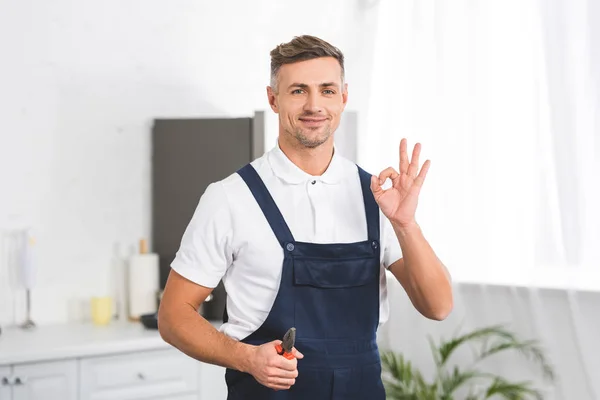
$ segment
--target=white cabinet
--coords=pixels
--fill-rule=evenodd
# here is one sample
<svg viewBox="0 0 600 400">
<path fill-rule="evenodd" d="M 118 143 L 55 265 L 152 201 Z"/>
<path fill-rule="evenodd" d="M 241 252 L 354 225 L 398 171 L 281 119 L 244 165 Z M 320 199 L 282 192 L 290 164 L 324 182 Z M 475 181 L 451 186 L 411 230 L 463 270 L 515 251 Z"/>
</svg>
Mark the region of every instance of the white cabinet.
<svg viewBox="0 0 600 400">
<path fill-rule="evenodd" d="M 0 400 L 12 400 L 12 390 L 10 385 L 11 375 L 11 367 L 0 367 Z"/>
<path fill-rule="evenodd" d="M 17 364 L 6 366 L 0 366 L 0 400 L 184 400 L 225 400 L 227 396 L 227 389 L 224 376 L 225 368 L 199 362 L 173 348 L 123 353 L 117 355 L 95 356 L 59 361 Z"/>
<path fill-rule="evenodd" d="M 164 342 L 157 331 L 146 329 L 136 323 L 115 324 L 104 327 L 97 327 L 91 324 L 59 324 L 51 326 L 41 326 L 29 332 L 24 332 L 16 327 L 3 330 L 0 340 L 0 400 L 224 400 L 228 397 L 224 376 L 226 369 L 197 361 Z"/>
<path fill-rule="evenodd" d="M 82 359 L 80 365 L 80 400 L 138 400 L 150 398 L 163 398 L 176 399 L 178 395 L 194 394 L 194 400 L 198 400 L 198 362 L 182 353 L 173 349 L 166 349 L 110 356 L 97 357 Z"/>
<path fill-rule="evenodd" d="M 3 367 L 0 371 L 0 378 L 3 383 L 0 390 L 0 400 L 77 400 L 77 365 L 75 360 L 62 361 L 17 365 L 10 367 Z"/>
</svg>

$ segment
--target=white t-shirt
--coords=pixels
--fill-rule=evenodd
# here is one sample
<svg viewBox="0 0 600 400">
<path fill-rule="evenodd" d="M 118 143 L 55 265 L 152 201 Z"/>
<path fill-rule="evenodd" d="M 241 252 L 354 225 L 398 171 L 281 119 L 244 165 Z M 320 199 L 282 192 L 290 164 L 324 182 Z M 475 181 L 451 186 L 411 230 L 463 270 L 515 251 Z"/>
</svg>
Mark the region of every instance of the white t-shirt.
<svg viewBox="0 0 600 400">
<path fill-rule="evenodd" d="M 265 217 L 245 182 L 236 172 L 223 180 L 210 184 L 204 193 L 182 238 L 180 247 L 171 266 L 180 275 L 200 285 L 214 288 L 222 278 L 227 295 L 228 322 L 222 325 L 220 330 L 231 337 L 240 340 L 256 330 L 264 322 L 274 302 L 280 282 L 284 253 Z M 367 227 L 362 190 L 356 164 L 334 153 L 331 163 L 322 176 L 311 176 L 292 163 L 277 145 L 252 163 L 280 210 L 296 241 L 318 243 L 347 243 L 367 240 Z M 381 271 L 380 280 L 380 324 L 386 321 L 389 313 L 385 269 L 402 257 L 400 245 L 388 219 L 380 212 Z"/>
</svg>

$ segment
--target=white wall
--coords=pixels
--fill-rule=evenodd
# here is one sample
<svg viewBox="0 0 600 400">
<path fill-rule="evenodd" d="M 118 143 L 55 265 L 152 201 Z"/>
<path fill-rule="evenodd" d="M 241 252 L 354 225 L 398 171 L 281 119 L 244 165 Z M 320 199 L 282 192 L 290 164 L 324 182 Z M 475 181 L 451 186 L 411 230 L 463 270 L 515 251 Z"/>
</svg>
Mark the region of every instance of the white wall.
<svg viewBox="0 0 600 400">
<path fill-rule="evenodd" d="M 3 123 L 0 132 L 0 225 L 5 243 L 0 249 L 0 323 L 16 323 L 23 319 L 22 290 L 15 291 L 8 278 L 6 234 L 12 229 L 31 224 L 37 232 L 39 269 L 38 284 L 33 293 L 33 320 L 41 324 L 68 321 L 72 302 L 110 291 L 110 267 L 115 245 L 124 253 L 150 233 L 150 121 L 156 117 L 251 116 L 256 109 L 267 109 L 265 90 L 269 76 L 269 51 L 276 45 L 304 32 L 321 36 L 341 48 L 347 56 L 347 73 L 351 95 L 348 109 L 358 109 L 366 86 L 359 83 L 368 68 L 368 54 L 362 50 L 372 31 L 372 10 L 362 8 L 364 1 L 306 1 L 301 2 L 247 1 L 105 1 L 101 2 L 0 0 L 0 116 Z"/>
</svg>

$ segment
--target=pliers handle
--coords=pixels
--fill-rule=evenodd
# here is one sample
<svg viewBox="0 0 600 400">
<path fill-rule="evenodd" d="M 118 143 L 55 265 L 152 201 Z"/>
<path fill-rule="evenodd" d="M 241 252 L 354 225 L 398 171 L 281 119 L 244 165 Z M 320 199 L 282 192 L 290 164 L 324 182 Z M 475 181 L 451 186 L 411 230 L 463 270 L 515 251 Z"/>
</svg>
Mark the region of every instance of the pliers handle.
<svg viewBox="0 0 600 400">
<path fill-rule="evenodd" d="M 290 360 L 296 357 L 294 355 L 292 352 L 286 352 L 283 348 L 281 344 L 277 344 L 279 345 L 276 345 L 276 350 L 278 354 L 283 355 L 286 359 Z"/>
<path fill-rule="evenodd" d="M 286 359 L 290 360 L 296 357 L 292 352 L 295 342 L 296 329 L 293 327 L 287 331 L 283 337 L 281 344 L 276 345 L 276 350 L 278 354 L 283 355 Z"/>
</svg>

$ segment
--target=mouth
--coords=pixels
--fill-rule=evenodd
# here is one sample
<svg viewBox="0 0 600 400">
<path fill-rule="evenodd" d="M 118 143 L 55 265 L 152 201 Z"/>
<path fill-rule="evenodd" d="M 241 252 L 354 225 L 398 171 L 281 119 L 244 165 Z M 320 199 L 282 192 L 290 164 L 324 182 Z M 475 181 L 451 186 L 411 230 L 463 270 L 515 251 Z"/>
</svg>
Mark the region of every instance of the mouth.
<svg viewBox="0 0 600 400">
<path fill-rule="evenodd" d="M 298 119 L 302 122 L 302 124 L 308 127 L 317 127 L 323 125 L 327 120 L 327 118 L 321 117 L 317 118 L 313 117 L 302 117 Z"/>
</svg>

